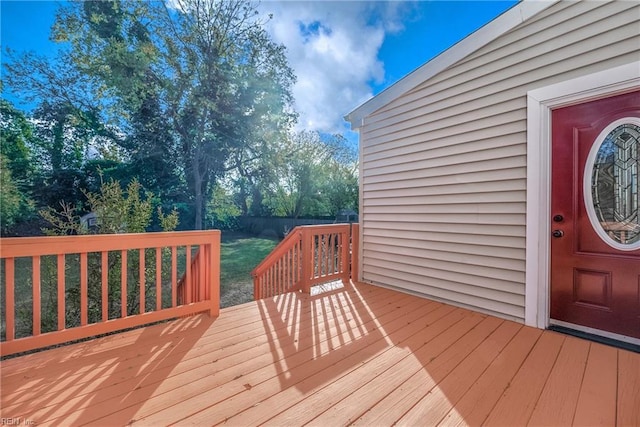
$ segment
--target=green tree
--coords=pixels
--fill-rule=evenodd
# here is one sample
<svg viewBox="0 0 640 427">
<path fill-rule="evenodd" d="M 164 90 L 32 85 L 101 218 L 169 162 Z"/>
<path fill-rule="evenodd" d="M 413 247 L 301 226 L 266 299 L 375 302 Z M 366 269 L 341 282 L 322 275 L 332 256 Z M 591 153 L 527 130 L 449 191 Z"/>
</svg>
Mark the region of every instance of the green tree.
<svg viewBox="0 0 640 427">
<path fill-rule="evenodd" d="M 273 163 L 277 179 L 269 183 L 264 202 L 274 215 L 295 217 L 306 216 L 333 216 L 342 208 L 357 209 L 358 184 L 357 179 L 357 165 L 354 152 L 349 150 L 343 137 L 337 135 L 323 136 L 316 132 L 303 131 L 293 135 L 281 148 L 278 161 Z"/>
<path fill-rule="evenodd" d="M 231 229 L 237 226 L 236 220 L 241 214 L 241 210 L 236 204 L 232 195 L 220 184 L 216 184 L 212 192 L 212 194 L 207 206 L 207 225 L 216 229 Z"/>
<path fill-rule="evenodd" d="M 242 1 L 184 0 L 173 3 L 177 9 L 170 9 L 160 2 L 118 1 L 87 2 L 64 9 L 55 25 L 54 38 L 71 44 L 71 58 L 78 69 L 95 79 L 99 92 L 108 96 L 126 115 L 127 127 L 136 129 L 137 137 L 129 150 L 148 153 L 158 149 L 164 159 L 175 159 L 176 175 L 186 183 L 193 207 L 194 229 L 202 228 L 205 205 L 216 183 L 230 169 L 236 167 L 234 152 L 245 151 L 265 136 L 264 130 L 275 132 L 286 130 L 296 117 L 290 113 L 291 96 L 290 89 L 294 77 L 286 62 L 283 47 L 273 43 L 266 34 L 253 6 Z M 161 127 L 160 137 L 152 141 L 144 126 L 153 132 Z M 171 164 L 160 166 L 161 170 L 171 169 Z"/>
<path fill-rule="evenodd" d="M 8 159 L 2 154 L 0 154 L 0 230 L 3 232 L 13 225 L 21 220 L 30 216 L 34 209 L 33 202 L 21 192 L 12 176 L 11 170 L 8 166 Z"/>
<path fill-rule="evenodd" d="M 0 152 L 6 157 L 7 163 L 5 166 L 9 168 L 14 179 L 22 185 L 22 190 L 26 189 L 35 174 L 35 165 L 32 159 L 32 155 L 31 150 L 35 143 L 36 136 L 34 130 L 34 125 L 28 119 L 24 113 L 18 110 L 6 100 L 0 98 Z"/>
<path fill-rule="evenodd" d="M 6 100 L 0 100 L 0 195 L 0 231 L 5 232 L 16 223 L 29 219 L 34 212 L 34 203 L 32 197 L 35 176 L 37 172 L 33 161 L 31 148 L 34 144 L 35 139 L 34 128 L 32 124 L 23 113 L 17 110 Z"/>
</svg>

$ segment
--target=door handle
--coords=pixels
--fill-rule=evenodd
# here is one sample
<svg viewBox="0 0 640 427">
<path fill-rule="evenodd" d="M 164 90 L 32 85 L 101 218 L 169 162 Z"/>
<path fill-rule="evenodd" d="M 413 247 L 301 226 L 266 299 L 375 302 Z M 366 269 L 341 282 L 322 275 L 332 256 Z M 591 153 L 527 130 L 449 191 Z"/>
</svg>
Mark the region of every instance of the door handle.
<svg viewBox="0 0 640 427">
<path fill-rule="evenodd" d="M 561 230 L 555 230 L 552 232 L 552 236 L 555 238 L 560 238 L 564 236 L 564 232 Z"/>
</svg>

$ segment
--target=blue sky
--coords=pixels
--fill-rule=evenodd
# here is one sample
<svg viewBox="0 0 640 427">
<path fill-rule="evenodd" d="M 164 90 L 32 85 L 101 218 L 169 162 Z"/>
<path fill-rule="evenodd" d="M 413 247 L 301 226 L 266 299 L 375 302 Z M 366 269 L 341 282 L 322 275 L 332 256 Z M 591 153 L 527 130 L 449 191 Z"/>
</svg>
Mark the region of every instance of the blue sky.
<svg viewBox="0 0 640 427">
<path fill-rule="evenodd" d="M 264 0 L 259 4 L 260 12 L 273 14 L 273 18 L 266 26 L 275 40 L 287 46 L 288 58 L 299 79 L 293 90 L 297 109 L 300 114 L 300 128 L 325 132 L 341 132 L 353 139 L 342 117 L 365 101 L 487 23 L 514 5 L 517 1 L 390 1 L 286 1 Z M 56 45 L 49 41 L 49 31 L 57 9 L 65 1 L 0 1 L 1 28 L 0 45 L 16 50 L 31 50 L 44 54 L 53 54 Z M 5 92 L 5 97 L 15 102 L 13 95 Z"/>
</svg>

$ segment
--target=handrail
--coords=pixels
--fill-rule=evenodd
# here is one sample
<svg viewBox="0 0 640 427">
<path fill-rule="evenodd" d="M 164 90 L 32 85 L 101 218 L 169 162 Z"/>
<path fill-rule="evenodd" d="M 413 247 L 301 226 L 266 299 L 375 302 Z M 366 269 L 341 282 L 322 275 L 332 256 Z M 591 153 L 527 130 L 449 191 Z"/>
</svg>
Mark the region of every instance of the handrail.
<svg viewBox="0 0 640 427">
<path fill-rule="evenodd" d="M 267 257 L 253 269 L 251 273 L 254 283 L 254 299 L 260 299 L 265 297 L 292 291 L 297 290 L 302 277 L 301 267 L 302 263 L 301 255 L 302 245 L 303 226 L 297 226 L 277 245 Z"/>
<path fill-rule="evenodd" d="M 292 247 L 297 242 L 301 240 L 303 226 L 297 226 L 287 234 L 283 240 L 276 245 L 276 246 L 251 272 L 252 276 L 260 275 L 265 271 L 278 259 Z"/>
<path fill-rule="evenodd" d="M 351 250 L 351 239 L 358 235 L 351 233 L 351 226 L 347 224 L 330 224 L 326 225 L 298 226 L 251 272 L 254 279 L 254 300 L 273 296 L 287 292 L 300 290 L 309 294 L 311 286 L 340 279 L 345 282 L 349 280 L 351 272 L 351 264 L 349 258 Z"/>
<path fill-rule="evenodd" d="M 0 256 L 4 264 L 5 305 L 1 319 L 5 337 L 0 345 L 0 355 L 7 355 L 76 340 L 168 319 L 204 312 L 216 317 L 219 313 L 220 230 L 204 231 L 101 235 L 7 238 L 1 239 Z M 50 309 L 57 313 L 57 325 L 51 332 L 42 332 L 42 316 L 51 314 L 42 310 L 43 279 L 50 279 L 56 290 L 56 307 Z M 31 301 L 30 331 L 20 331 L 26 337 L 16 337 L 17 320 L 23 320 L 23 309 L 16 318 L 16 298 Z M 177 282 L 179 261 L 185 258 L 186 271 L 186 298 L 178 303 Z M 79 293 L 79 325 L 67 324 L 67 310 L 71 304 L 70 298 Z M 197 246 L 199 250 L 196 264 L 190 261 L 192 248 Z M 162 278 L 164 265 L 166 276 L 170 276 L 170 289 L 162 289 L 168 278 Z M 68 286 L 75 286 L 73 293 L 68 295 Z M 31 258 L 27 265 L 20 258 Z M 49 267 L 43 275 L 45 264 Z M 53 256 L 53 260 L 42 257 Z"/>
</svg>

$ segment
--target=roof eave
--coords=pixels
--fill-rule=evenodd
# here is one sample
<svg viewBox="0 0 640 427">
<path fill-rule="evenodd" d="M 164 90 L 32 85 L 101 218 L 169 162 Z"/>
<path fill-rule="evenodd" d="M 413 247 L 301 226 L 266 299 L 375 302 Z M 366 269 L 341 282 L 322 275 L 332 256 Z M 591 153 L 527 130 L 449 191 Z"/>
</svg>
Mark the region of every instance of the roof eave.
<svg viewBox="0 0 640 427">
<path fill-rule="evenodd" d="M 350 122 L 352 130 L 358 130 L 364 123 L 364 118 L 385 106 L 398 97 L 426 81 L 512 29 L 523 22 L 548 8 L 560 0 L 523 0 L 453 46 L 429 61 L 361 105 L 344 117 L 346 121 Z"/>
</svg>

